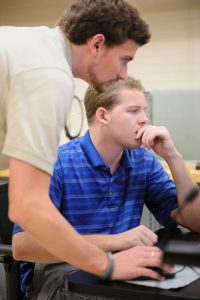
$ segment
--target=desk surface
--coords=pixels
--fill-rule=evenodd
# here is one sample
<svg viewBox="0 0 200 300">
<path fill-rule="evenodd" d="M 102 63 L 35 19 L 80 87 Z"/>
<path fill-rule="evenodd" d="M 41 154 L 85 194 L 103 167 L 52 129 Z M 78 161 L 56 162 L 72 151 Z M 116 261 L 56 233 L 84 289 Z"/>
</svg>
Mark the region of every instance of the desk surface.
<svg viewBox="0 0 200 300">
<path fill-rule="evenodd" d="M 9 169 L 4 169 L 6 170 L 0 170 L 0 177 L 4 177 L 5 178 L 9 177 Z"/>
<path fill-rule="evenodd" d="M 97 277 L 86 272 L 81 271 L 77 271 L 68 275 L 68 281 L 69 289 L 71 292 L 87 294 L 98 296 L 116 298 L 114 299 L 145 300 L 195 300 L 200 299 L 200 279 L 199 279 L 188 285 L 182 288 L 166 290 L 157 288 L 141 286 L 128 283 L 120 281 L 111 281 L 103 282 Z M 198 241 L 200 246 L 200 234 L 192 233 L 182 233 L 180 229 L 175 229 L 170 236 L 174 240 L 176 235 L 178 240 Z M 161 229 L 158 233 L 159 240 L 163 238 L 167 229 Z"/>
<path fill-rule="evenodd" d="M 186 161 L 186 165 L 190 173 L 194 180 L 198 183 L 200 183 L 200 170 L 197 170 L 196 167 L 196 161 Z M 169 174 L 170 178 L 172 178 L 172 176 L 169 168 L 166 162 L 162 161 L 161 162 L 162 164 L 167 173 Z"/>
</svg>

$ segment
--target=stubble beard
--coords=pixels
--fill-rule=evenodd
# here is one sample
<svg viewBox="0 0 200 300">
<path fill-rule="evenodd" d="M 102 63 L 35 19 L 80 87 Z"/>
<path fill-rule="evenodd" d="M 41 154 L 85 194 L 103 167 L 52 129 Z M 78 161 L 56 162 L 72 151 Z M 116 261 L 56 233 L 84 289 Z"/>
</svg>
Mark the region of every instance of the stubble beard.
<svg viewBox="0 0 200 300">
<path fill-rule="evenodd" d="M 103 87 L 102 89 L 103 84 L 98 81 L 95 70 L 94 71 L 94 67 L 93 65 L 89 65 L 88 68 L 88 72 L 90 80 L 90 82 L 94 89 L 98 91 L 96 92 L 101 92 L 103 91 Z"/>
<path fill-rule="evenodd" d="M 116 79 L 117 80 L 112 80 L 101 83 L 99 81 L 97 78 L 96 74 L 97 74 L 95 70 L 94 69 L 94 65 L 89 65 L 88 68 L 88 72 L 90 80 L 91 85 L 93 86 L 96 91 L 100 93 L 101 92 L 103 92 L 106 87 L 112 83 L 118 80 Z"/>
</svg>

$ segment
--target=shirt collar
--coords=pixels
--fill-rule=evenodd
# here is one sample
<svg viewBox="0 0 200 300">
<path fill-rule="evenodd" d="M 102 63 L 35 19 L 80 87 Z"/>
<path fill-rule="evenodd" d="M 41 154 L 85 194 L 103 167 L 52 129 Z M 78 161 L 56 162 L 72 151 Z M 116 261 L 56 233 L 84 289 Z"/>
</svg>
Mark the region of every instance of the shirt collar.
<svg viewBox="0 0 200 300">
<path fill-rule="evenodd" d="M 121 161 L 121 165 L 126 169 L 134 168 L 133 167 L 133 162 L 131 158 L 131 150 L 125 149 L 123 153 Z"/>
<path fill-rule="evenodd" d="M 105 162 L 104 162 L 94 146 L 90 137 L 89 131 L 87 130 L 80 143 L 83 150 L 88 159 L 94 167 L 99 167 L 106 166 Z M 132 168 L 133 166 L 133 165 L 130 154 L 130 150 L 126 149 L 125 149 L 123 153 L 120 165 L 121 166 L 125 169 Z"/>
<path fill-rule="evenodd" d="M 88 159 L 94 167 L 102 166 L 106 166 L 104 162 L 94 146 L 90 137 L 89 131 L 87 130 L 80 143 L 83 150 Z"/>
<path fill-rule="evenodd" d="M 72 53 L 70 41 L 68 39 L 60 28 L 61 27 L 57 26 L 51 29 L 56 39 L 61 46 L 64 51 L 65 55 L 70 66 L 72 69 Z"/>
</svg>

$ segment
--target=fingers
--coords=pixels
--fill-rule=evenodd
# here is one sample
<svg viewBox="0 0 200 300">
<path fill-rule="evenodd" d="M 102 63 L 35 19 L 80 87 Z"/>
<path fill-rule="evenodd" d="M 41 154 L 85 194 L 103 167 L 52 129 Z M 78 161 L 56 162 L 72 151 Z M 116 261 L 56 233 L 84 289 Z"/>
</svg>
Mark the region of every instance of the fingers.
<svg viewBox="0 0 200 300">
<path fill-rule="evenodd" d="M 133 232 L 136 231 L 138 232 L 138 238 L 139 240 L 138 245 L 142 245 L 151 246 L 155 244 L 157 242 L 158 238 L 156 234 L 144 225 L 141 225 L 133 229 Z"/>
<path fill-rule="evenodd" d="M 150 247 L 144 247 L 143 252 L 144 250 L 144 258 L 143 265 L 148 266 L 154 266 L 161 265 L 162 263 L 163 254 L 161 250 L 157 247 L 151 246 L 153 247 L 148 246 Z"/>
<path fill-rule="evenodd" d="M 143 132 L 142 139 L 142 143 L 144 147 L 148 148 L 152 148 L 154 145 L 156 137 L 160 136 L 159 135 L 159 130 L 157 128 L 149 127 Z"/>
<path fill-rule="evenodd" d="M 174 271 L 174 265 L 166 264 L 162 264 L 161 268 L 167 272 L 171 273 L 172 272 Z"/>
<path fill-rule="evenodd" d="M 158 236 L 152 231 L 148 228 L 142 225 L 141 226 L 141 230 L 143 231 L 142 240 L 144 245 L 150 246 L 154 245 L 157 241 L 158 240 Z"/>
<path fill-rule="evenodd" d="M 141 277 L 147 277 L 152 279 L 160 281 L 165 279 L 159 274 L 159 273 L 154 270 L 150 268 L 147 268 L 143 267 L 145 268 L 140 268 L 139 272 L 137 273 L 141 274 L 137 277 L 143 276 Z"/>
<path fill-rule="evenodd" d="M 168 132 L 165 127 L 161 126 L 156 126 L 146 125 L 148 126 L 143 126 L 138 132 L 136 138 L 137 139 L 141 139 L 143 146 L 149 149 L 153 147 L 155 144 L 155 142 L 156 138 L 165 139 L 169 135 Z"/>
<path fill-rule="evenodd" d="M 114 263 L 114 270 L 111 278 L 114 279 L 126 280 L 135 278 L 141 276 L 147 276 L 153 279 L 161 280 L 163 279 L 158 273 L 153 270 L 149 269 L 149 267 L 158 267 L 162 266 L 162 251 L 158 247 L 148 246 L 136 246 L 130 249 L 123 251 L 114 254 L 115 265 Z M 169 270 L 170 266 L 169 268 L 166 264 L 164 269 Z"/>
<path fill-rule="evenodd" d="M 144 266 L 151 267 L 158 267 L 169 273 L 173 272 L 174 266 L 169 264 L 163 264 L 163 254 L 161 250 L 157 247 L 145 247 L 147 248 L 143 250 L 147 253 L 145 253 L 145 258 L 143 264 Z"/>
</svg>

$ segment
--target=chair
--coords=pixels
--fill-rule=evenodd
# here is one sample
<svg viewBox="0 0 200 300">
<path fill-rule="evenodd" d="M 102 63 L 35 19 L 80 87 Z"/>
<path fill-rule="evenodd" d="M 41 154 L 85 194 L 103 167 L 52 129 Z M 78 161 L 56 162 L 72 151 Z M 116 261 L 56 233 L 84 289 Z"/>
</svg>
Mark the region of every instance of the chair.
<svg viewBox="0 0 200 300">
<path fill-rule="evenodd" d="M 5 274 L 6 288 L 7 300 L 18 300 L 22 299 L 20 288 L 20 275 L 19 262 L 15 261 L 12 255 L 12 248 L 11 244 L 12 240 L 12 230 L 13 224 L 8 218 L 8 181 L 0 181 L 0 263 L 3 263 Z"/>
</svg>

